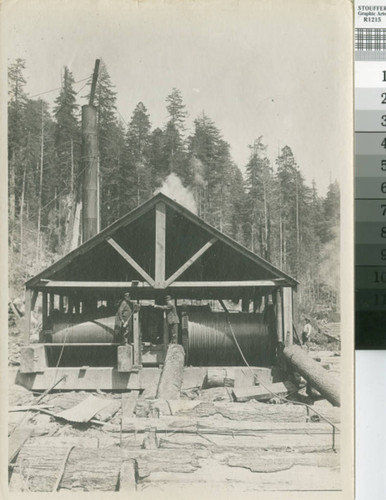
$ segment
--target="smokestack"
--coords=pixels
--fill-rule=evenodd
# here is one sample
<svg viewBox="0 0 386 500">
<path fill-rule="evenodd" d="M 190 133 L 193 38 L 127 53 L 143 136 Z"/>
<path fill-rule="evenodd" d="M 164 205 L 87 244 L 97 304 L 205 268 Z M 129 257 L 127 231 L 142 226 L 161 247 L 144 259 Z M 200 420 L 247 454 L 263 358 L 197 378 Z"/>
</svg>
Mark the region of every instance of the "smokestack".
<svg viewBox="0 0 386 500">
<path fill-rule="evenodd" d="M 82 243 L 94 236 L 99 232 L 99 205 L 98 154 L 97 125 L 97 108 L 91 105 L 84 105 L 82 108 L 82 161 L 83 179 L 82 202 Z"/>
</svg>

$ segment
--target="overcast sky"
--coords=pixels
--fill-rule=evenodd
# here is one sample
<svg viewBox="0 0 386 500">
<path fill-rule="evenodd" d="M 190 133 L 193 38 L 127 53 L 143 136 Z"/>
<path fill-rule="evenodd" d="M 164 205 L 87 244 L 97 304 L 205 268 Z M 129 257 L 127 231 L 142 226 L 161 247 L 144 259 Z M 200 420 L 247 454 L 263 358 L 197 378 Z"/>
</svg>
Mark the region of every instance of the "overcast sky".
<svg viewBox="0 0 386 500">
<path fill-rule="evenodd" d="M 189 114 L 187 125 L 191 128 L 194 120 L 203 110 L 216 124 L 231 147 L 233 159 L 243 169 L 249 157 L 248 145 L 261 134 L 269 147 L 268 154 L 273 161 L 280 146 L 290 145 L 308 184 L 315 178 L 320 193 L 324 194 L 329 181 L 339 177 L 339 172 L 351 159 L 352 126 L 351 121 L 352 94 L 351 71 L 351 5 L 349 0 L 319 0 L 223 1 L 157 2 L 105 1 L 7 0 L 3 15 L 8 59 L 23 58 L 27 63 L 27 91 L 31 96 L 60 86 L 62 67 L 68 65 L 76 81 L 88 77 L 92 71 L 96 57 L 105 61 L 118 95 L 117 107 L 127 122 L 136 104 L 141 101 L 147 106 L 153 127 L 163 126 L 167 118 L 165 98 L 173 87 L 180 89 Z M 41 96 L 51 103 L 58 91 Z M 83 86 L 83 82 L 74 86 L 78 91 Z"/>
</svg>

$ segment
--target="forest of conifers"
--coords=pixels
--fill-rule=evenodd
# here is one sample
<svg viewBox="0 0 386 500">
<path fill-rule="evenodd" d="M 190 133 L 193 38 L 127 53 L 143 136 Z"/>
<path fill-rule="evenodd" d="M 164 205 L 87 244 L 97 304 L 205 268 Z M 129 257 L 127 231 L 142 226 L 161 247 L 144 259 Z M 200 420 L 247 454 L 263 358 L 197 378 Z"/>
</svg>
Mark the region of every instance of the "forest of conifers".
<svg viewBox="0 0 386 500">
<path fill-rule="evenodd" d="M 153 128 L 145 103 L 139 102 L 132 112 L 129 123 L 125 123 L 116 107 L 116 93 L 106 65 L 101 64 L 94 103 L 98 111 L 101 217 L 102 229 L 152 196 L 170 176 L 180 181 L 193 197 L 200 217 L 300 281 L 299 294 L 301 309 L 323 315 L 323 311 L 339 312 L 339 184 L 335 181 L 330 184 L 325 196 L 319 196 L 315 182 L 308 186 L 296 161 L 296 153 L 288 144 L 281 148 L 274 162 L 269 161 L 264 137 L 256 137 L 250 147 L 249 162 L 242 166 L 244 174 L 232 159 L 230 147 L 213 121 L 204 112 L 196 118 L 191 132 L 186 129 L 187 112 L 180 90 L 173 88 L 165 100 L 167 118 L 162 128 Z M 92 76 L 77 93 L 74 89 L 75 79 L 67 66 L 63 70 L 62 81 L 53 108 L 41 97 L 29 97 L 26 91 L 25 60 L 17 59 L 9 63 L 8 140 L 9 239 L 10 298 L 21 296 L 25 280 L 65 254 L 70 248 L 71 216 L 80 197 L 82 174 L 80 147 L 80 104 L 86 104 Z"/>
</svg>

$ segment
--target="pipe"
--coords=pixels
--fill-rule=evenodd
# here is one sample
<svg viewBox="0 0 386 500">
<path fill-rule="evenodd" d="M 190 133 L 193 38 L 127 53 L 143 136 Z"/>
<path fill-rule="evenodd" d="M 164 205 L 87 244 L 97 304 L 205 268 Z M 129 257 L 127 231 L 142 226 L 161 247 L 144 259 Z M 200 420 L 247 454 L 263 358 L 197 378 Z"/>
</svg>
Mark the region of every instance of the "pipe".
<svg viewBox="0 0 386 500">
<path fill-rule="evenodd" d="M 98 152 L 97 129 L 97 110 L 95 106 L 84 105 L 82 108 L 82 156 L 83 178 L 82 203 L 82 242 L 86 241 L 97 234 L 99 229 L 99 205 L 98 201 L 99 197 L 98 190 Z"/>
<path fill-rule="evenodd" d="M 283 354 L 286 360 L 290 363 L 294 370 L 299 373 L 317 390 L 330 402 L 335 406 L 340 406 L 340 388 L 334 376 L 322 367 L 319 363 L 315 361 L 302 349 L 299 346 L 293 345 L 285 348 L 284 347 Z"/>
</svg>

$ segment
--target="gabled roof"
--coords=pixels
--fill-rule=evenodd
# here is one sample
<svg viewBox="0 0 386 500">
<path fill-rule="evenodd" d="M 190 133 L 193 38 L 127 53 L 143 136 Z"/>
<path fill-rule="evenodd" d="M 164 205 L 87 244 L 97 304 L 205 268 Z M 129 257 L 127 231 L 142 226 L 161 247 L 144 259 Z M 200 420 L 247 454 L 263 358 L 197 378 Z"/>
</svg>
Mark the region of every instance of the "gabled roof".
<svg viewBox="0 0 386 500">
<path fill-rule="evenodd" d="M 205 233 L 211 238 L 215 238 L 220 242 L 229 250 L 236 254 L 246 263 L 257 265 L 262 271 L 266 273 L 273 279 L 283 279 L 284 283 L 290 286 L 296 286 L 299 282 L 287 274 L 281 271 L 264 259 L 249 250 L 228 236 L 224 234 L 178 203 L 162 193 L 158 193 L 150 199 L 127 214 L 119 219 L 96 235 L 26 282 L 26 286 L 30 288 L 36 286 L 41 280 L 48 279 L 53 279 L 54 275 L 71 267 L 72 263 L 78 259 L 92 253 L 98 247 L 100 250 L 102 244 L 109 238 L 114 237 L 119 234 L 122 229 L 141 224 L 141 218 L 144 223 L 149 220 L 149 215 L 159 202 L 163 202 L 170 211 L 179 216 Z"/>
</svg>

